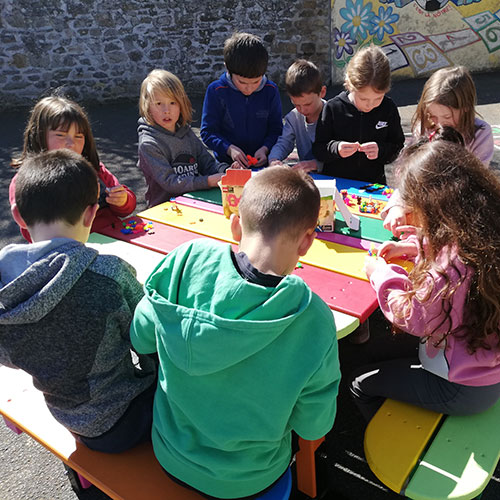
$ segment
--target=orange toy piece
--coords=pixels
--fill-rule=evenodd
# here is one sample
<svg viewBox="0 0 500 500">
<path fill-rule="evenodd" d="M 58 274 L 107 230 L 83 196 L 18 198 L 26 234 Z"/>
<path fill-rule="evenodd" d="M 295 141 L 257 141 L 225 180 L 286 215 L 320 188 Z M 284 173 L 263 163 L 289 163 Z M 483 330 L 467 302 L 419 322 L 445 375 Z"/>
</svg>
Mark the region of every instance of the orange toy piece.
<svg viewBox="0 0 500 500">
<path fill-rule="evenodd" d="M 248 161 L 249 166 L 255 166 L 258 162 L 257 158 L 254 157 L 250 155 L 246 155 L 246 157 Z"/>
<path fill-rule="evenodd" d="M 252 173 L 250 170 L 242 169 L 227 169 L 225 175 L 222 176 L 220 183 L 224 214 L 228 219 L 232 213 L 238 215 L 238 207 L 244 184 L 251 178 Z"/>
</svg>

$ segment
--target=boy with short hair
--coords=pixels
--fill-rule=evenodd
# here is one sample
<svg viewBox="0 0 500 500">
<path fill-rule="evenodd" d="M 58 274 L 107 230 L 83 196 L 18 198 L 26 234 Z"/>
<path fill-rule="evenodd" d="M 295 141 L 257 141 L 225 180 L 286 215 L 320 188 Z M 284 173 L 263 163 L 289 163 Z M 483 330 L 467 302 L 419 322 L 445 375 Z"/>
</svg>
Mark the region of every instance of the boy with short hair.
<svg viewBox="0 0 500 500">
<path fill-rule="evenodd" d="M 267 156 L 282 131 L 281 101 L 277 86 L 265 76 L 268 63 L 268 54 L 260 37 L 247 33 L 236 33 L 224 42 L 224 60 L 227 71 L 208 86 L 203 106 L 200 134 L 202 139 L 208 148 L 214 151 L 217 161 L 228 163 L 237 162 L 240 167 L 248 168 L 249 164 L 247 154 L 257 159 L 256 167 L 267 165 Z"/>
<path fill-rule="evenodd" d="M 320 204 L 319 191 L 305 172 L 277 165 L 258 172 L 245 184 L 239 207 L 239 217 L 232 214 L 231 223 L 232 237 L 239 242 L 239 252 L 233 252 L 230 245 L 205 239 L 188 242 L 169 254 L 145 284 L 145 296 L 137 307 L 131 327 L 132 344 L 141 353 L 159 353 L 159 384 L 156 396 L 152 437 L 155 454 L 161 465 L 174 480 L 213 497 L 232 498 L 255 495 L 273 486 L 291 463 L 291 430 L 307 440 L 318 439 L 331 429 L 336 411 L 336 399 L 340 377 L 335 326 L 330 309 L 299 277 L 291 274 L 299 257 L 305 254 L 313 242 Z"/>
<path fill-rule="evenodd" d="M 287 70 L 285 81 L 287 92 L 295 108 L 285 116 L 285 122 L 282 134 L 279 138 L 269 154 L 269 165 L 280 165 L 293 150 L 296 144 L 299 161 L 294 167 L 308 171 L 321 171 L 323 164 L 315 159 L 312 153 L 312 147 L 315 137 L 317 123 L 322 111 L 325 102 L 326 88 L 322 82 L 322 77 L 320 71 L 312 62 L 302 59 L 298 59 Z"/>
<path fill-rule="evenodd" d="M 133 312 L 143 293 L 128 264 L 116 257 L 100 255 L 94 250 L 85 246 L 98 206 L 99 186 L 95 169 L 81 156 L 69 150 L 55 150 L 28 157 L 20 167 L 16 182 L 16 223 L 29 229 L 33 244 L 10 244 L 0 251 L 0 363 L 15 368 L 20 368 L 32 375 L 35 387 L 43 392 L 46 403 L 52 415 L 81 441 L 94 450 L 108 452 L 120 452 L 150 438 L 156 370 L 153 361 L 147 357 L 139 357 L 142 370 L 135 367 L 131 355 L 131 345 L 128 331 Z"/>
</svg>

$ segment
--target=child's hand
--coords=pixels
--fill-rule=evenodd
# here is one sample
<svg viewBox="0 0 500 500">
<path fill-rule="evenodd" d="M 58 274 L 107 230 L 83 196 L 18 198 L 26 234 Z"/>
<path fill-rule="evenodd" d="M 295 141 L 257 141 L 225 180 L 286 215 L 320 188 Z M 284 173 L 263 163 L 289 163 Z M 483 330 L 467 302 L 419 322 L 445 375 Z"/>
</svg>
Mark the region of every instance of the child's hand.
<svg viewBox="0 0 500 500">
<path fill-rule="evenodd" d="M 224 174 L 222 173 L 216 173 L 218 174 L 213 174 L 208 176 L 208 183 L 209 187 L 216 187 Z"/>
<path fill-rule="evenodd" d="M 374 256 L 370 256 L 368 254 L 365 258 L 364 270 L 369 280 L 374 270 L 375 272 L 376 267 L 379 266 L 387 265 L 385 260 L 382 258 Z M 380 255 L 380 248 L 379 251 L 378 255 Z"/>
<path fill-rule="evenodd" d="M 358 150 L 360 146 L 359 141 L 354 143 L 341 141 L 339 144 L 338 149 L 338 154 L 343 158 L 345 158 L 351 156 L 358 151 Z"/>
<path fill-rule="evenodd" d="M 240 166 L 240 168 L 248 168 L 248 161 L 246 156 L 244 152 L 238 147 L 232 144 L 228 147 L 227 152 L 228 156 L 230 156 L 234 162 L 238 162 Z"/>
<path fill-rule="evenodd" d="M 257 162 L 255 166 L 257 167 L 261 166 L 266 163 L 267 159 L 267 155 L 269 151 L 267 147 L 263 146 L 257 150 L 254 155 L 254 156 L 257 160 Z"/>
<path fill-rule="evenodd" d="M 394 232 L 395 236 L 401 239 L 401 240 L 405 240 L 407 238 L 412 235 L 415 235 L 417 232 L 417 227 L 408 224 L 406 225 L 401 225 L 396 228 Z"/>
<path fill-rule="evenodd" d="M 302 170 L 305 172 L 316 171 L 317 169 L 317 164 L 315 160 L 309 160 L 307 161 L 302 161 L 296 164 L 292 167 L 295 170 Z"/>
<path fill-rule="evenodd" d="M 231 164 L 230 168 L 233 169 L 240 169 L 245 168 L 241 166 L 241 164 L 236 161 L 235 161 Z"/>
<path fill-rule="evenodd" d="M 399 237 L 398 227 L 407 224 L 406 212 L 403 206 L 397 205 L 393 205 L 389 210 L 383 223 L 383 227 L 391 231 L 394 236 Z"/>
<path fill-rule="evenodd" d="M 118 207 L 122 207 L 127 201 L 128 195 L 126 189 L 121 185 L 106 188 L 107 195 L 106 198 L 107 203 Z"/>
<path fill-rule="evenodd" d="M 404 241 L 397 242 L 391 241 L 386 241 L 379 247 L 378 252 L 378 256 L 383 258 L 386 261 L 394 259 L 402 256 L 413 257 L 417 256 L 418 250 L 415 244 Z"/>
<path fill-rule="evenodd" d="M 377 159 L 379 151 L 378 143 L 374 142 L 368 142 L 363 144 L 362 143 L 359 147 L 359 152 L 364 152 L 368 159 L 373 160 Z"/>
<path fill-rule="evenodd" d="M 269 162 L 269 166 L 282 166 L 285 164 L 280 160 L 275 159 Z"/>
</svg>

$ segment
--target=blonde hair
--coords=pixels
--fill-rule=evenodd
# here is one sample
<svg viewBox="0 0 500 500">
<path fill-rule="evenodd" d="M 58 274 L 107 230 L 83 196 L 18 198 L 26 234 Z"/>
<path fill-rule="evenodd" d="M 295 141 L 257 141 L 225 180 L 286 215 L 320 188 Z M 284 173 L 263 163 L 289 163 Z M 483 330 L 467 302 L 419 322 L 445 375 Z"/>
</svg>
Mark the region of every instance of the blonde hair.
<svg viewBox="0 0 500 500">
<path fill-rule="evenodd" d="M 150 111 L 150 107 L 156 93 L 164 94 L 169 98 L 174 100 L 180 105 L 180 116 L 178 122 L 179 126 L 183 126 L 189 124 L 192 120 L 192 105 L 179 78 L 170 72 L 162 69 L 153 69 L 147 76 L 141 84 L 139 103 L 139 111 L 141 116 L 151 125 L 156 125 Z"/>
<path fill-rule="evenodd" d="M 467 144 L 473 141 L 476 131 L 475 121 L 476 89 L 472 78 L 468 70 L 463 66 L 457 66 L 440 69 L 431 75 L 424 85 L 418 105 L 412 120 L 412 133 L 418 136 L 423 135 L 427 132 L 435 129 L 436 125 L 430 119 L 427 109 L 430 104 L 436 103 L 459 111 L 459 117 L 456 128 L 463 136 Z"/>
<path fill-rule="evenodd" d="M 391 73 L 389 61 L 386 55 L 379 47 L 374 46 L 370 46 L 361 49 L 350 60 L 346 68 L 344 86 L 350 92 L 359 90 L 366 87 L 371 87 L 378 92 L 385 93 L 389 91 L 391 84 Z"/>
</svg>

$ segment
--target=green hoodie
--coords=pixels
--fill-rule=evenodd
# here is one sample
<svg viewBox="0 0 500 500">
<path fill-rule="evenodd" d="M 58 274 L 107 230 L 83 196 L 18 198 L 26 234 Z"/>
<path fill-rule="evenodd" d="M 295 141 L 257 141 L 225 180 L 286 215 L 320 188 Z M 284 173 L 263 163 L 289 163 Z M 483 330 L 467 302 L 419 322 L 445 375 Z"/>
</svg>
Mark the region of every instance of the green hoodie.
<svg viewBox="0 0 500 500">
<path fill-rule="evenodd" d="M 336 334 L 332 313 L 323 301 L 296 275 L 287 276 L 274 288 L 252 284 L 241 277 L 233 264 L 230 245 L 204 240 L 193 240 L 177 248 L 164 259 L 146 281 L 145 296 L 137 307 L 131 328 L 132 343 L 139 353 L 158 353 L 160 363 L 158 388 L 155 399 L 152 440 L 156 456 L 162 466 L 172 475 L 206 494 L 223 498 L 231 498 L 251 495 L 268 487 L 287 469 L 291 456 L 291 429 L 306 439 L 317 439 L 327 433 L 333 425 L 340 375 Z"/>
</svg>

